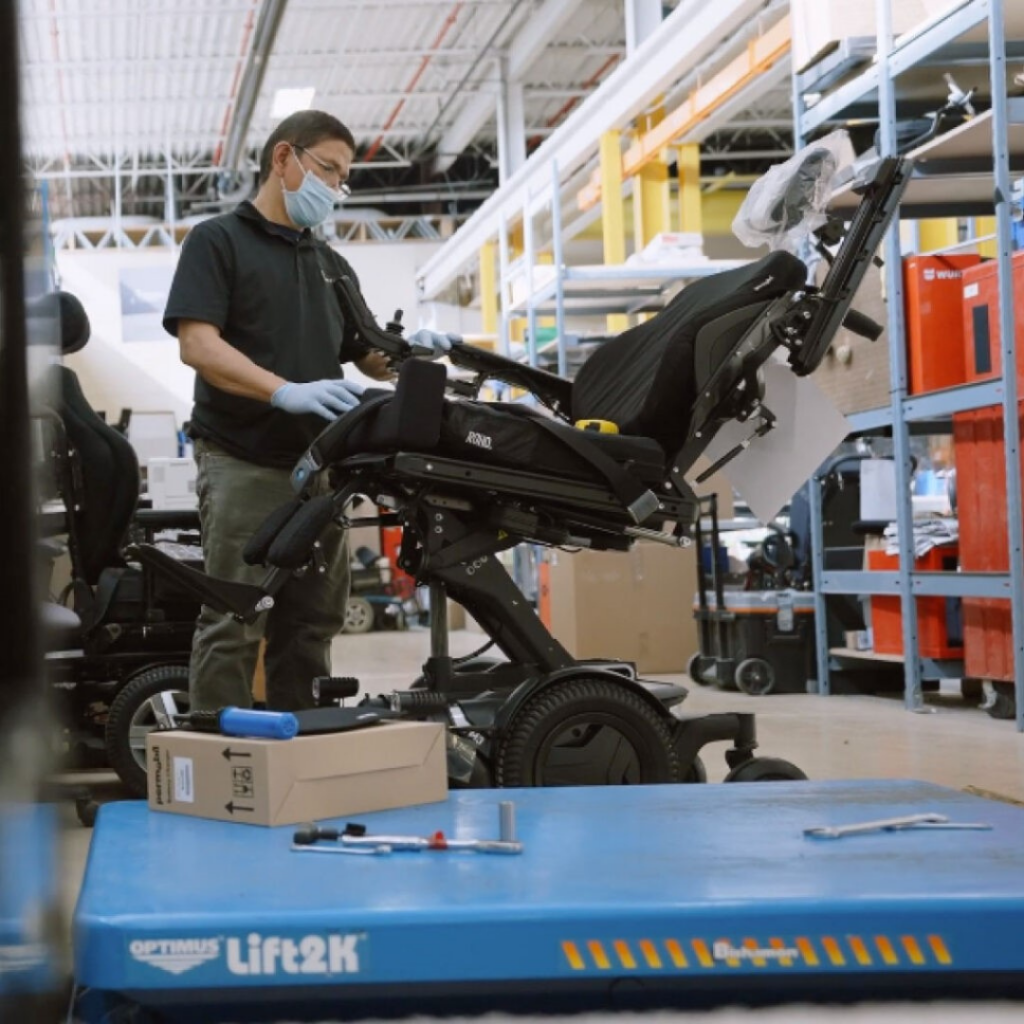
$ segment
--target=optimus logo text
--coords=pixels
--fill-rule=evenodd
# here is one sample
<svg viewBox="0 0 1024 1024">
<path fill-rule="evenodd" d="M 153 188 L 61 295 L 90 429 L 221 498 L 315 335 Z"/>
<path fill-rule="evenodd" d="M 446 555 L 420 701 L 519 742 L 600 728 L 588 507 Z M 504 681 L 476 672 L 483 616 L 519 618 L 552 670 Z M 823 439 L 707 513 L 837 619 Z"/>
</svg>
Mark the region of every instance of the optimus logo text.
<svg viewBox="0 0 1024 1024">
<path fill-rule="evenodd" d="M 141 939 L 132 941 L 129 946 L 129 952 L 134 959 L 175 975 L 182 974 L 208 961 L 216 959 L 220 956 L 220 940 L 214 939 Z"/>
<path fill-rule="evenodd" d="M 246 938 L 164 939 L 133 940 L 129 946 L 129 952 L 134 959 L 175 975 L 181 974 L 220 957 L 223 943 L 228 971 L 234 975 L 248 977 L 285 975 L 327 975 L 354 974 L 360 971 L 360 945 L 365 942 L 365 934 L 336 935 L 309 935 L 293 938 L 253 933 Z"/>
</svg>

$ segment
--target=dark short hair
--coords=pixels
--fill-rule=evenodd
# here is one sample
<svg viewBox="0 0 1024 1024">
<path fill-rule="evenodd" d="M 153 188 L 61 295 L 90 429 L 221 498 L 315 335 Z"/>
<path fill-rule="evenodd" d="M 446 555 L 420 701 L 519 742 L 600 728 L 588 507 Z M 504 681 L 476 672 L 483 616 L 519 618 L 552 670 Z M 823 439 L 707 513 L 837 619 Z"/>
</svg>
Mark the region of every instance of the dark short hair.
<svg viewBox="0 0 1024 1024">
<path fill-rule="evenodd" d="M 309 148 L 326 139 L 337 140 L 345 143 L 355 152 L 357 147 L 351 130 L 334 116 L 321 111 L 311 110 L 303 110 L 290 115 L 278 124 L 265 143 L 261 153 L 259 183 L 263 184 L 269 179 L 273 152 L 278 143 L 287 142 L 301 148 Z"/>
</svg>

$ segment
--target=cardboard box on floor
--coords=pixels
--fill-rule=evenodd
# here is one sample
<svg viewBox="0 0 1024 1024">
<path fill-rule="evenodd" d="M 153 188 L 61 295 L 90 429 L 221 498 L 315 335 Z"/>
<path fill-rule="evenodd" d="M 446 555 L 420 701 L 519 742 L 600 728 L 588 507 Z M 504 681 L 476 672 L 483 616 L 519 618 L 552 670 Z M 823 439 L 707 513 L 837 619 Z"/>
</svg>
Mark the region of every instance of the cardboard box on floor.
<svg viewBox="0 0 1024 1024">
<path fill-rule="evenodd" d="M 541 567 L 539 607 L 542 620 L 558 641 L 576 658 L 609 658 L 634 662 L 641 673 L 684 672 L 689 659 L 699 648 L 698 633 L 693 614 L 693 601 L 697 588 L 697 546 L 680 549 L 649 541 L 638 541 L 629 552 L 551 551 L 549 562 Z M 718 475 L 698 490 L 702 494 L 717 493 L 720 520 L 733 516 L 732 488 Z"/>
<path fill-rule="evenodd" d="M 150 810 L 259 825 L 285 825 L 446 800 L 447 792 L 446 728 L 441 723 L 393 722 L 351 731 L 278 740 L 246 739 L 186 731 L 153 732 L 147 737 L 148 793 Z"/>
</svg>

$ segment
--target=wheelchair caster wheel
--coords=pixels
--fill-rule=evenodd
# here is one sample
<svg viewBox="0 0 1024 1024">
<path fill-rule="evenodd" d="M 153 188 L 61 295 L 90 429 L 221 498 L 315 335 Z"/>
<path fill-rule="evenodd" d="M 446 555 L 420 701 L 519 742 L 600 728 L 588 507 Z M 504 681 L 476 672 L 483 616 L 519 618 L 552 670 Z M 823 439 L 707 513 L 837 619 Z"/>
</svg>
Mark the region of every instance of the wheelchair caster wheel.
<svg viewBox="0 0 1024 1024">
<path fill-rule="evenodd" d="M 808 776 L 804 772 L 792 763 L 782 759 L 767 757 L 754 757 L 744 762 L 731 770 L 726 777 L 724 781 L 728 783 L 737 782 L 757 782 L 806 780 Z"/>
</svg>

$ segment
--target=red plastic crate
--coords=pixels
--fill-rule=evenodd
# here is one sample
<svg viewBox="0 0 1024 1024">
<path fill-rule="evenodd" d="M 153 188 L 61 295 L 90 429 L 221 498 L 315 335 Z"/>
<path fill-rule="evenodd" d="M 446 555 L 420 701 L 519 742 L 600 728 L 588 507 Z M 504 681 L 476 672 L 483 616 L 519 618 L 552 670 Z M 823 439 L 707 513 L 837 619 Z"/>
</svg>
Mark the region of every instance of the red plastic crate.
<svg viewBox="0 0 1024 1024">
<path fill-rule="evenodd" d="M 963 275 L 967 269 L 978 265 L 982 261 L 979 255 L 951 255 L 947 256 L 912 256 L 904 261 L 904 286 L 906 331 L 911 395 L 960 385 L 966 382 L 966 348 L 963 330 Z"/>
<path fill-rule="evenodd" d="M 969 383 L 993 378 L 1001 374 L 1001 362 L 998 296 L 997 265 L 994 260 L 964 270 L 962 279 L 963 293 L 962 311 L 965 366 L 965 379 Z M 1015 254 L 1012 259 L 1012 281 L 1016 309 L 1015 324 L 1018 364 L 1018 386 L 1024 388 L 1024 274 L 1024 251 Z"/>
<path fill-rule="evenodd" d="M 922 657 L 937 659 L 960 658 L 964 652 L 962 646 L 950 644 L 947 627 L 946 598 L 942 597 L 917 598 L 918 626 L 918 650 Z M 899 597 L 871 596 L 871 621 L 875 653 L 901 655 L 903 651 L 901 601 Z M 958 545 L 948 545 L 933 549 L 916 561 L 915 571 L 934 572 L 956 570 L 958 563 Z M 895 571 L 899 569 L 899 558 L 882 550 L 868 551 L 868 568 L 873 571 Z"/>
<path fill-rule="evenodd" d="M 1001 407 L 995 407 L 954 415 L 954 439 L 957 469 L 957 496 L 962 568 L 966 571 L 1007 572 L 1009 567 L 1006 483 L 1003 419 Z M 1012 620 L 1009 600 L 971 598 L 963 600 L 963 618 L 965 673 L 970 677 L 1009 682 L 1013 678 Z M 1024 429 L 1024 409 L 1022 405 L 1019 417 Z"/>
</svg>

